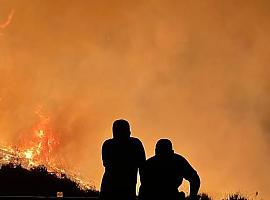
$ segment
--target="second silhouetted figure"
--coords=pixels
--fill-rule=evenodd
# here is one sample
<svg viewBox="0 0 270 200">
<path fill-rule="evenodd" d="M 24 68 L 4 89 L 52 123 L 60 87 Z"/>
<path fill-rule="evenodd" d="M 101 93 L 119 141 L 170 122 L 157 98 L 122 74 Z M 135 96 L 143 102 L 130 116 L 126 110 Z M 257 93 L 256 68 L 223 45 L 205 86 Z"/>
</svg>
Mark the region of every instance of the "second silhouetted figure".
<svg viewBox="0 0 270 200">
<path fill-rule="evenodd" d="M 184 178 L 190 182 L 190 199 L 196 199 L 197 195 L 200 185 L 200 179 L 197 173 L 191 166 L 185 158 L 173 152 L 173 150 L 171 141 L 167 139 L 162 139 L 157 142 L 155 151 L 155 155 L 147 160 L 142 169 L 141 176 L 141 185 L 139 193 L 139 200 L 177 200 L 184 199 L 184 193 L 179 193 L 178 188 L 181 184 Z"/>
<path fill-rule="evenodd" d="M 136 191 L 137 173 L 145 161 L 146 160 L 145 153 L 143 146 L 140 140 L 136 138 L 130 137 L 131 133 L 129 123 L 125 120 L 116 120 L 113 124 L 113 138 L 105 141 L 102 147 L 102 156 L 103 164 L 105 168 L 105 172 L 102 181 L 101 185 L 100 198 L 102 200 L 136 200 Z"/>
</svg>

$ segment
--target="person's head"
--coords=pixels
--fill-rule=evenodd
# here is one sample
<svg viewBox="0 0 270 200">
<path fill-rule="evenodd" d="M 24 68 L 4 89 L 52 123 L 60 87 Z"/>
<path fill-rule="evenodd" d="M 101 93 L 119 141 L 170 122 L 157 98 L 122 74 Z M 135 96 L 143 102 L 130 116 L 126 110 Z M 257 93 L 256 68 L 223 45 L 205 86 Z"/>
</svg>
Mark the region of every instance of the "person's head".
<svg viewBox="0 0 270 200">
<path fill-rule="evenodd" d="M 172 142 L 168 139 L 160 139 L 156 144 L 155 151 L 155 155 L 161 157 L 166 157 L 170 156 L 174 154 L 174 151 L 172 146 Z"/>
<path fill-rule="evenodd" d="M 112 130 L 113 132 L 113 138 L 120 139 L 125 139 L 129 138 L 131 134 L 129 122 L 123 119 L 119 119 L 119 120 L 114 121 Z"/>
</svg>

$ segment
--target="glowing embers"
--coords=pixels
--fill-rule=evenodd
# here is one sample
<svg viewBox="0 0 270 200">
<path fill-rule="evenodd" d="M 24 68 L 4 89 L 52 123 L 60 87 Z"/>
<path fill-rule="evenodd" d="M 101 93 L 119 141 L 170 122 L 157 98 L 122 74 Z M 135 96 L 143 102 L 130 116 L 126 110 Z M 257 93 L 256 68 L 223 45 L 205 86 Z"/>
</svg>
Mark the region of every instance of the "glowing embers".
<svg viewBox="0 0 270 200">
<path fill-rule="evenodd" d="M 57 166 L 58 163 L 56 163 L 57 159 L 56 157 L 57 153 L 55 152 L 56 148 L 59 143 L 55 136 L 50 122 L 50 118 L 39 111 L 35 113 L 38 115 L 38 120 L 35 124 L 30 131 L 23 133 L 16 144 L 16 148 L 20 158 L 28 160 L 28 165 L 30 165 L 25 167 L 35 166 L 39 165 L 52 166 Z"/>
<path fill-rule="evenodd" d="M 34 158 L 33 157 L 33 151 L 31 150 L 27 150 L 24 152 L 25 158 L 30 159 Z"/>
</svg>

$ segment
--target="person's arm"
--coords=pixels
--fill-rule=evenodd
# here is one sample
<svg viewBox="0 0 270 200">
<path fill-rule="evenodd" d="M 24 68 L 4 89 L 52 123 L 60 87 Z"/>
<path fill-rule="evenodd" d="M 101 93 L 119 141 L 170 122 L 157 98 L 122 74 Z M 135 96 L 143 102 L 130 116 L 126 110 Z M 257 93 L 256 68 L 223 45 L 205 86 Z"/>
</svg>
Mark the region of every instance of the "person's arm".
<svg viewBox="0 0 270 200">
<path fill-rule="evenodd" d="M 188 162 L 188 161 L 184 159 L 184 173 L 183 175 L 185 179 L 189 181 L 190 185 L 190 195 L 189 195 L 191 200 L 196 199 L 197 195 L 199 191 L 200 185 L 200 178 L 198 174 Z"/>
<path fill-rule="evenodd" d="M 109 155 L 108 146 L 109 145 L 108 142 L 109 144 L 108 140 L 104 142 L 102 146 L 102 156 L 103 166 L 106 167 L 109 165 L 109 157 L 108 153 Z"/>
<path fill-rule="evenodd" d="M 145 150 L 144 149 L 143 145 L 139 139 L 138 141 L 138 162 L 139 174 L 141 177 L 142 168 L 146 160 Z"/>
<path fill-rule="evenodd" d="M 190 195 L 191 199 L 195 198 L 195 196 L 196 198 L 200 187 L 200 179 L 196 171 L 194 171 L 194 172 L 190 178 L 189 183 L 190 181 Z"/>
</svg>

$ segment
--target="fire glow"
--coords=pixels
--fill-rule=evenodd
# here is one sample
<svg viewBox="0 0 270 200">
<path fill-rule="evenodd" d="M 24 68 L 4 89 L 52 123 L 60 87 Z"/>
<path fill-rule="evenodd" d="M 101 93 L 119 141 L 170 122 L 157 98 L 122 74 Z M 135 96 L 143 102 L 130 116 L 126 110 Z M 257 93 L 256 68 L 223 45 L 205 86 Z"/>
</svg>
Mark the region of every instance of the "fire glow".
<svg viewBox="0 0 270 200">
<path fill-rule="evenodd" d="M 56 155 L 57 145 L 59 145 L 59 142 L 54 133 L 51 125 L 50 118 L 39 111 L 37 111 L 36 114 L 38 116 L 38 120 L 35 124 L 31 129 L 30 134 L 22 134 L 17 143 L 18 146 L 14 146 L 20 153 L 24 158 L 28 159 L 29 163 L 28 164 L 30 168 L 33 164 L 35 167 L 38 163 L 46 166 L 57 166 L 61 165 L 56 161 L 58 160 Z"/>
<path fill-rule="evenodd" d="M 87 189 L 92 188 L 88 184 L 81 179 L 78 174 L 69 169 L 62 159 L 57 156 L 57 150 L 60 143 L 54 132 L 52 127 L 50 118 L 39 111 L 36 112 L 38 120 L 30 130 L 25 133 L 22 133 L 15 145 L 11 145 L 7 147 L 0 147 L 0 165 L 12 163 L 12 164 L 19 165 L 27 169 L 41 165 L 45 166 L 49 172 L 54 173 L 59 177 L 65 176 L 78 183 L 82 189 Z"/>
<path fill-rule="evenodd" d="M 0 29 L 4 30 L 11 22 L 13 18 L 13 16 L 15 12 L 15 11 L 16 10 L 12 9 L 9 14 L 6 20 L 7 21 L 5 21 L 1 24 L 0 25 Z M 0 36 L 2 34 L 0 31 Z"/>
</svg>

